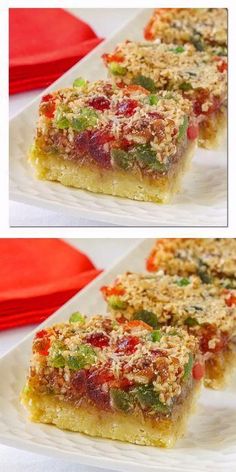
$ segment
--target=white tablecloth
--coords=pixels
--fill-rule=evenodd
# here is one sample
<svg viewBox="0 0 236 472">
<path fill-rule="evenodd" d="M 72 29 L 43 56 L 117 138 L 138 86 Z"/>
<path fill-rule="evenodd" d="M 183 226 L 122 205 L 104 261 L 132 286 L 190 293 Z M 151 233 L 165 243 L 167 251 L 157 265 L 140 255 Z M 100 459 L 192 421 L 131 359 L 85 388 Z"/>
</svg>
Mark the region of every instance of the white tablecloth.
<svg viewBox="0 0 236 472">
<path fill-rule="evenodd" d="M 0 472 L 76 472 L 100 472 L 103 470 L 80 465 L 65 461 L 57 460 L 6 447 L 0 445 Z M 132 239 L 70 239 L 68 241 L 86 253 L 90 257 L 97 267 L 105 269 L 112 265 L 117 258 L 121 257 L 124 252 L 127 251 L 139 241 Z M 0 333 L 0 356 L 6 352 L 29 333 L 35 327 L 31 326 L 17 329 L 9 330 Z"/>
<path fill-rule="evenodd" d="M 98 226 L 97 222 L 89 219 L 89 215 L 87 219 L 70 217 L 59 213 L 42 209 L 33 206 L 12 202 L 10 204 L 10 226 L 94 226 Z M 68 9 L 74 14 L 87 21 L 100 37 L 108 37 L 126 21 L 135 14 L 136 9 L 126 9 L 119 8 L 115 9 Z M 35 97 L 42 91 L 40 90 L 14 95 L 10 97 L 10 115 L 11 117 L 15 115 Z M 99 226 L 103 226 L 105 225 L 99 222 Z"/>
</svg>

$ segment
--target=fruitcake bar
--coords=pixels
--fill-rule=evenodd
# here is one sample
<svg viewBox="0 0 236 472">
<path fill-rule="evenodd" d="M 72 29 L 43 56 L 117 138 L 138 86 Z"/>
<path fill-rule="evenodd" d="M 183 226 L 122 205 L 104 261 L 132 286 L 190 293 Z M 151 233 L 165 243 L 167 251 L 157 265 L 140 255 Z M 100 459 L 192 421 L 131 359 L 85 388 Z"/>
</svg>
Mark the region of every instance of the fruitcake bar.
<svg viewBox="0 0 236 472">
<path fill-rule="evenodd" d="M 227 55 L 227 9 L 223 8 L 163 8 L 155 10 L 144 31 L 144 35 L 147 40 L 154 40 L 159 39 L 167 43 L 183 44 L 191 42 L 198 51 L 202 51 L 207 50 L 219 56 Z"/>
<path fill-rule="evenodd" d="M 103 54 L 104 61 L 107 66 L 109 74 L 118 85 L 126 84 L 138 84 L 149 90 L 153 101 L 158 101 L 160 90 L 167 89 L 170 97 L 174 91 L 181 93 L 183 97 L 191 101 L 196 118 L 199 125 L 199 145 L 208 148 L 215 147 L 219 142 L 225 128 L 226 120 L 227 86 L 227 58 L 209 55 L 208 53 L 196 51 L 191 44 L 184 45 L 143 43 L 127 41 L 118 45 L 112 54 Z M 197 127 L 189 129 L 189 138 L 198 135 Z"/>
<path fill-rule="evenodd" d="M 139 85 L 131 85 L 120 88 L 107 81 L 100 81 L 89 83 L 82 79 L 77 79 L 71 88 L 63 89 L 43 97 L 40 105 L 38 126 L 33 148 L 30 155 L 30 161 L 36 169 L 37 176 L 42 179 L 58 181 L 65 185 L 86 189 L 91 191 L 146 201 L 167 202 L 173 193 L 178 190 L 181 177 L 190 161 L 196 146 L 196 136 L 192 131 L 195 125 L 190 102 L 178 94 L 163 92 L 157 97 Z"/>
<path fill-rule="evenodd" d="M 97 316 L 86 320 L 80 313 L 74 313 L 68 323 L 56 325 L 39 331 L 35 336 L 33 343 L 33 353 L 27 383 L 21 395 L 22 401 L 29 411 L 31 420 L 38 422 L 53 424 L 60 428 L 79 432 L 94 436 L 121 440 L 138 444 L 171 447 L 181 435 L 203 375 L 204 367 L 199 356 L 195 338 L 180 328 L 164 327 L 156 336 L 156 331 L 147 324 L 138 320 L 121 324 L 109 317 Z"/>
<path fill-rule="evenodd" d="M 154 276 L 131 273 L 127 273 L 118 277 L 113 285 L 102 287 L 102 292 L 108 304 L 108 309 L 119 322 L 140 320 L 152 326 L 158 338 L 160 328 L 165 325 L 186 327 L 189 333 L 195 336 L 199 343 L 199 348 L 206 361 L 205 385 L 214 388 L 219 388 L 224 385 L 236 361 L 236 306 L 229 302 L 228 296 L 217 287 L 213 285 L 204 285 L 198 276 L 182 277 L 165 275 L 161 271 Z"/>
<path fill-rule="evenodd" d="M 158 239 L 147 260 L 147 270 L 153 272 L 162 269 L 167 273 L 172 275 L 177 274 L 184 277 L 192 274 L 196 274 L 201 278 L 204 283 L 216 283 L 227 289 L 236 289 L 236 238 L 165 238 L 163 239 Z"/>
</svg>

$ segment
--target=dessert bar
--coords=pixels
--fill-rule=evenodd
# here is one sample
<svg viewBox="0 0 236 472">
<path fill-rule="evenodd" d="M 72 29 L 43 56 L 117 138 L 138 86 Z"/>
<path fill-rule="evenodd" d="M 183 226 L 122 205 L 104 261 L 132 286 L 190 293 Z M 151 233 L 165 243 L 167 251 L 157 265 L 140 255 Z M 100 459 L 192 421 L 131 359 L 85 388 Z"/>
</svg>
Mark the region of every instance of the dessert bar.
<svg viewBox="0 0 236 472">
<path fill-rule="evenodd" d="M 116 439 L 144 445 L 171 447 L 182 434 L 197 392 L 200 386 L 204 368 L 195 338 L 180 328 L 165 327 L 157 333 L 150 325 L 138 320 L 122 324 L 109 317 L 97 316 L 87 319 L 77 312 L 72 314 L 69 322 L 46 328 L 36 333 L 33 343 L 33 353 L 27 383 L 21 395 L 22 401 L 29 411 L 31 420 L 38 422 L 53 424 L 60 428 L 79 432 L 98 437 Z"/>
<path fill-rule="evenodd" d="M 65 185 L 85 189 L 93 192 L 109 194 L 133 199 L 166 203 L 179 188 L 181 177 L 188 166 L 196 146 L 196 127 L 190 102 L 179 94 L 163 91 L 157 97 L 140 85 L 131 85 L 117 87 L 108 81 L 99 81 L 90 83 L 82 79 L 77 79 L 73 87 L 56 91 L 43 97 L 39 109 L 39 121 L 33 148 L 29 158 L 35 169 L 38 178 L 60 182 Z"/>
</svg>

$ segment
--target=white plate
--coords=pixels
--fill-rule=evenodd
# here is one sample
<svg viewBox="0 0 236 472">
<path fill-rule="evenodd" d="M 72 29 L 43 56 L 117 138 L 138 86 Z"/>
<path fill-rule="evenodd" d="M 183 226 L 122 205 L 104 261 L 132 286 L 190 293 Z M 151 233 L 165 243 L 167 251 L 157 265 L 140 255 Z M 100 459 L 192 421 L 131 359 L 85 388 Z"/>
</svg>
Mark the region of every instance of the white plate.
<svg viewBox="0 0 236 472">
<path fill-rule="evenodd" d="M 0 360 L 0 443 L 47 455 L 69 459 L 88 465 L 132 472 L 156 471 L 195 472 L 231 472 L 235 470 L 236 458 L 236 376 L 229 388 L 221 392 L 203 389 L 199 400 L 196 414 L 190 418 L 186 438 L 179 441 L 173 450 L 165 450 L 158 448 L 132 445 L 116 441 L 92 438 L 81 434 L 62 431 L 52 426 L 31 423 L 27 421 L 27 414 L 19 402 L 19 393 L 25 381 L 31 348 L 33 333 Z M 154 241 L 148 240 L 141 242 L 119 260 L 112 268 L 101 275 L 85 289 L 78 294 L 39 327 L 48 326 L 55 322 L 66 320 L 73 311 L 79 310 L 87 314 L 105 313 L 105 305 L 99 292 L 101 286 L 110 282 L 120 273 L 127 270 L 144 271 L 144 261 Z"/>
<path fill-rule="evenodd" d="M 95 194 L 81 190 L 63 187 L 62 184 L 38 181 L 34 178 L 32 169 L 27 162 L 26 156 L 33 139 L 34 132 L 40 96 L 11 121 L 10 126 L 10 198 L 17 201 L 65 213 L 74 217 L 86 217 L 99 222 L 130 226 L 136 225 L 145 226 L 227 226 L 227 143 L 223 144 L 221 149 L 215 151 L 197 150 L 192 167 L 184 179 L 182 192 L 176 196 L 171 205 L 161 205 L 145 202 L 138 202 L 121 198 Z M 105 52 L 112 51 L 116 44 L 126 39 L 143 40 L 142 33 L 144 26 L 152 11 L 147 9 L 141 11 L 111 38 L 104 42 L 47 89 L 46 93 L 57 88 L 71 85 L 74 79 L 79 76 L 83 76 L 90 80 L 106 77 L 106 71 L 100 57 Z"/>
</svg>

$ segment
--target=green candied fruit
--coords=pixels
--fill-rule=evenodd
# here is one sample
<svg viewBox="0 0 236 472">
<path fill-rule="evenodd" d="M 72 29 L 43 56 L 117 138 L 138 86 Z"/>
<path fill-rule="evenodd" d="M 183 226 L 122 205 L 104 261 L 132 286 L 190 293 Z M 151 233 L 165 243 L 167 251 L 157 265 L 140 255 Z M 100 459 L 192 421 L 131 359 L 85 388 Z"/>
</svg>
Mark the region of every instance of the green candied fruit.
<svg viewBox="0 0 236 472">
<path fill-rule="evenodd" d="M 157 320 L 157 317 L 153 312 L 145 310 L 141 310 L 135 313 L 134 312 L 133 319 L 136 320 L 140 320 L 146 323 L 154 328 L 158 328 L 159 326 L 159 324 Z"/>
<path fill-rule="evenodd" d="M 111 154 L 112 158 L 117 165 L 118 166 L 123 169 L 125 170 L 129 168 L 132 160 L 131 157 L 130 153 L 127 152 L 121 149 L 112 149 Z"/>
<path fill-rule="evenodd" d="M 70 126 L 71 125 L 70 122 L 65 115 L 63 111 L 59 109 L 56 114 L 55 123 L 57 128 L 60 129 L 68 129 Z"/>
<path fill-rule="evenodd" d="M 119 64 L 120 63 L 115 62 L 111 62 L 108 67 L 109 71 L 114 75 L 119 76 L 124 76 L 127 72 L 127 68 L 124 67 Z"/>
<path fill-rule="evenodd" d="M 185 364 L 184 369 L 184 373 L 183 378 L 186 379 L 188 378 L 192 370 L 193 362 L 193 357 L 191 353 L 190 352 L 188 362 Z"/>
<path fill-rule="evenodd" d="M 191 283 L 189 279 L 187 278 L 182 278 L 176 282 L 178 286 L 183 287 L 183 286 L 187 286 Z"/>
<path fill-rule="evenodd" d="M 73 117 L 71 125 L 74 130 L 79 131 L 83 131 L 87 129 L 87 128 L 91 128 L 95 126 L 97 124 L 99 117 L 98 113 L 93 109 L 86 107 L 85 107 L 80 110 L 78 115 L 74 118 Z"/>
<path fill-rule="evenodd" d="M 206 271 L 200 270 L 198 271 L 198 275 L 203 283 L 205 284 L 209 284 L 212 283 L 213 279 L 212 278 Z"/>
<path fill-rule="evenodd" d="M 71 323 L 79 323 L 84 324 L 85 322 L 85 317 L 79 312 L 75 312 L 70 316 L 69 321 Z"/>
<path fill-rule="evenodd" d="M 160 330 L 156 330 L 152 331 L 152 332 L 150 336 L 152 341 L 155 342 L 159 342 L 162 336 L 162 334 Z"/>
<path fill-rule="evenodd" d="M 124 309 L 126 306 L 126 302 L 122 301 L 120 297 L 115 295 L 112 295 L 108 297 L 107 300 L 109 306 L 114 309 Z"/>
<path fill-rule="evenodd" d="M 156 105 L 158 103 L 159 99 L 157 95 L 152 94 L 148 96 L 148 101 L 150 105 Z"/>
<path fill-rule="evenodd" d="M 48 361 L 49 365 L 57 368 L 66 366 L 65 365 L 65 359 L 62 353 L 65 349 L 65 347 L 63 343 L 59 341 L 55 341 L 50 349 L 50 351 Z"/>
<path fill-rule="evenodd" d="M 73 87 L 75 88 L 79 88 L 82 87 L 82 88 L 87 85 L 87 81 L 81 77 L 77 78 L 76 78 L 73 83 Z"/>
<path fill-rule="evenodd" d="M 204 41 L 201 38 L 200 34 L 196 34 L 198 35 L 195 35 L 190 38 L 190 42 L 193 44 L 198 51 L 204 51 L 205 47 Z"/>
<path fill-rule="evenodd" d="M 135 391 L 137 398 L 139 402 L 143 408 L 149 408 L 154 410 L 160 413 L 168 413 L 169 411 L 169 407 L 161 402 L 160 402 L 158 393 L 154 391 L 153 387 L 148 385 L 144 385 L 136 388 Z"/>
<path fill-rule="evenodd" d="M 185 114 L 183 121 L 184 122 L 180 125 L 179 129 L 178 138 L 179 141 L 185 137 L 188 126 L 188 118 Z"/>
<path fill-rule="evenodd" d="M 115 408 L 119 410 L 124 412 L 128 412 L 132 407 L 131 395 L 128 393 L 120 389 L 116 389 L 112 388 L 110 391 L 110 393 L 112 404 Z"/>
<path fill-rule="evenodd" d="M 134 77 L 132 81 L 133 84 L 141 86 L 153 93 L 157 90 L 157 87 L 155 85 L 154 81 L 149 77 L 147 77 L 142 75 L 138 75 Z"/>
<path fill-rule="evenodd" d="M 193 88 L 190 82 L 183 82 L 179 85 L 179 89 L 185 91 L 193 90 L 191 89 Z"/>
<path fill-rule="evenodd" d="M 157 159 L 157 157 L 156 152 L 152 149 L 150 145 L 149 145 L 143 144 L 145 145 L 139 145 L 134 148 L 131 153 L 136 159 L 146 167 L 148 167 L 161 173 L 166 171 L 166 166 Z"/>
<path fill-rule="evenodd" d="M 83 344 L 81 344 L 73 354 L 74 355 L 69 355 L 66 360 L 66 363 L 70 370 L 79 370 L 94 363 L 96 356 L 94 349 L 90 346 Z"/>
<path fill-rule="evenodd" d="M 176 53 L 183 53 L 185 50 L 186 49 L 182 46 L 178 46 L 175 48 L 169 49 L 172 51 Z"/>
<path fill-rule="evenodd" d="M 191 327 L 199 325 L 199 323 L 196 318 L 192 317 L 187 317 L 184 322 L 184 324 Z"/>
</svg>

